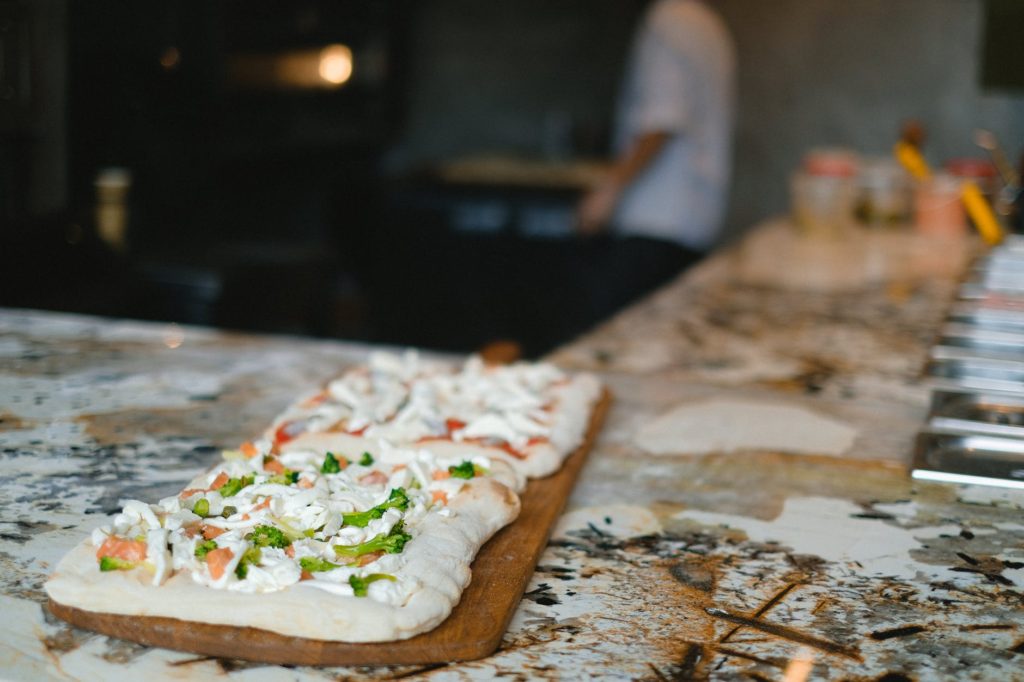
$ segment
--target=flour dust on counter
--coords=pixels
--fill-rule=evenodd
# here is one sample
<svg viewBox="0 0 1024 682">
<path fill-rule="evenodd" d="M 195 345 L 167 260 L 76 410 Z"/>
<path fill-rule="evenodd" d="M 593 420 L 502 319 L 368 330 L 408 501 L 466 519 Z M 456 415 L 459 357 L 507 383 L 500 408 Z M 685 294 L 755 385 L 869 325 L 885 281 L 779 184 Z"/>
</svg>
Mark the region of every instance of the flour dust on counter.
<svg viewBox="0 0 1024 682">
<path fill-rule="evenodd" d="M 857 431 L 848 425 L 796 406 L 745 401 L 714 400 L 703 402 L 681 404 L 641 426 L 635 436 L 636 445 L 653 454 L 705 454 L 755 450 L 804 453 L 841 456 L 853 446 Z"/>
</svg>

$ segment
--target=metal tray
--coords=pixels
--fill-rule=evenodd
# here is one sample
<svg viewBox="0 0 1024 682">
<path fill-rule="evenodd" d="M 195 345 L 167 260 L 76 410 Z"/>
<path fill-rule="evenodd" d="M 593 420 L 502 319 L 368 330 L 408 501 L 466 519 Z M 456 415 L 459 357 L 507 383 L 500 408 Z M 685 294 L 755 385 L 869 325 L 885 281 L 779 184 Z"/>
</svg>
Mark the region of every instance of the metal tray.
<svg viewBox="0 0 1024 682">
<path fill-rule="evenodd" d="M 1016 306 L 1024 305 L 1024 292 L 1000 290 L 996 291 L 988 287 L 984 283 L 974 279 L 962 283 L 958 291 L 958 298 L 962 300 L 973 301 L 984 300 L 988 301 L 993 300 L 999 300 L 1008 302 Z"/>
<path fill-rule="evenodd" d="M 963 350 L 939 347 L 933 350 L 932 355 L 925 368 L 925 374 L 928 378 L 928 382 L 935 388 L 951 388 L 955 390 L 969 389 L 984 391 L 998 391 L 1024 393 L 1024 363 L 1010 360 L 990 359 L 973 357 L 944 352 Z"/>
<path fill-rule="evenodd" d="M 934 427 L 946 429 L 956 429 L 968 432 L 1018 438 L 1024 438 L 1024 394 L 979 393 L 938 390 L 933 393 L 929 424 Z"/>
<path fill-rule="evenodd" d="M 938 430 L 924 430 L 917 437 L 911 473 L 914 479 L 954 483 L 986 485 L 1024 489 L 1024 440 Z"/>
<path fill-rule="evenodd" d="M 988 292 L 995 292 L 1017 296 L 1024 296 L 1024 277 L 1014 273 L 1006 273 L 1002 271 L 995 272 L 974 272 L 964 283 L 961 287 L 973 287 Z"/>
<path fill-rule="evenodd" d="M 968 349 L 981 357 L 993 356 L 1015 358 L 1024 358 L 1024 333 L 1018 333 L 990 330 L 980 330 L 967 325 L 956 323 L 949 323 L 943 327 L 939 340 L 939 345 L 944 346 L 958 347 Z"/>
<path fill-rule="evenodd" d="M 1001 331 L 1024 334 L 1024 310 L 1013 310 L 990 307 L 973 303 L 960 303 L 953 306 L 948 313 L 948 320 L 979 330 Z"/>
</svg>

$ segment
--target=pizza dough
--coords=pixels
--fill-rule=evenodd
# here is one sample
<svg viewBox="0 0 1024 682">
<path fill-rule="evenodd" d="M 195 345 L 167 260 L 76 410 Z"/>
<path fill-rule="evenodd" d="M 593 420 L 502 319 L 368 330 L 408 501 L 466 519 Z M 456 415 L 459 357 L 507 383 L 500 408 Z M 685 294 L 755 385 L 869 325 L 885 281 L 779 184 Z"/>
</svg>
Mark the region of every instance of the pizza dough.
<svg viewBox="0 0 1024 682">
<path fill-rule="evenodd" d="M 546 363 L 520 363 L 504 366 L 487 366 L 475 355 L 459 369 L 423 362 L 413 352 L 399 358 L 384 354 L 373 355 L 368 366 L 349 371 L 318 392 L 295 403 L 278 418 L 263 437 L 283 451 L 310 447 L 348 452 L 364 448 L 373 453 L 379 441 L 422 444 L 445 454 L 482 453 L 507 462 L 522 476 L 516 489 L 521 490 L 527 478 L 539 478 L 557 472 L 565 458 L 581 444 L 592 410 L 602 391 L 599 380 L 588 374 L 569 376 Z"/>
<path fill-rule="evenodd" d="M 249 593 L 212 589 L 194 582 L 186 571 L 177 574 L 160 587 L 151 586 L 148 573 L 141 570 L 101 572 L 97 569 L 96 548 L 87 540 L 62 559 L 46 586 L 47 594 L 58 603 L 92 611 L 128 615 L 169 617 L 189 621 L 258 628 L 292 636 L 333 641 L 364 642 L 404 639 L 437 626 L 450 612 L 470 578 L 469 564 L 480 546 L 499 529 L 516 518 L 519 508 L 518 498 L 502 484 L 482 478 L 452 503 L 453 517 L 431 516 L 419 530 L 420 534 L 406 545 L 404 573 L 415 577 L 418 586 L 405 603 L 393 605 L 366 598 L 336 595 L 299 583 L 287 589 L 268 593 Z"/>
<path fill-rule="evenodd" d="M 409 356 L 380 356 L 289 408 L 260 439 L 225 454 L 224 460 L 192 481 L 179 495 L 153 504 L 127 500 L 123 512 L 63 558 L 44 588 L 56 603 L 88 611 L 137 616 L 156 616 L 221 625 L 258 628 L 290 636 L 329 641 L 372 642 L 403 639 L 435 627 L 448 616 L 470 579 L 470 565 L 479 548 L 498 530 L 516 518 L 526 477 L 552 473 L 582 441 L 601 390 L 593 376 L 568 377 L 549 365 L 517 365 L 512 368 L 489 368 L 474 360 L 457 370 Z"/>
</svg>

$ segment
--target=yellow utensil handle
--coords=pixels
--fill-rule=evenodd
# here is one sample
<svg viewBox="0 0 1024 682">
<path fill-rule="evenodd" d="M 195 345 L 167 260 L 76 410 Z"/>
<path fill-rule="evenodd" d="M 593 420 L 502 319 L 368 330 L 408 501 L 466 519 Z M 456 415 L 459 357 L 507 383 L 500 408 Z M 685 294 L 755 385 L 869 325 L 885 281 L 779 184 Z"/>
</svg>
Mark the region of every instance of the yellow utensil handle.
<svg viewBox="0 0 1024 682">
<path fill-rule="evenodd" d="M 894 154 L 896 158 L 911 175 L 918 180 L 925 180 L 929 178 L 931 174 L 927 163 L 917 148 L 910 144 L 904 141 L 899 141 L 894 148 Z"/>
<path fill-rule="evenodd" d="M 1002 228 L 989 203 L 975 182 L 968 180 L 963 183 L 961 191 L 961 197 L 967 212 L 984 241 L 988 244 L 993 245 L 1000 243 L 1004 236 Z"/>
</svg>

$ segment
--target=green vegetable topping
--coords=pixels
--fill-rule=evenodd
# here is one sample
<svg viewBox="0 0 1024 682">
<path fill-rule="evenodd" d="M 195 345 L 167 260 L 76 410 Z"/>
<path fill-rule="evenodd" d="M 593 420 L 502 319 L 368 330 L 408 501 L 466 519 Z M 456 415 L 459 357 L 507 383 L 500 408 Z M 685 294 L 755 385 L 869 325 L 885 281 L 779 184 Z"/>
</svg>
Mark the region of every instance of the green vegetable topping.
<svg viewBox="0 0 1024 682">
<path fill-rule="evenodd" d="M 217 543 L 212 539 L 210 540 L 206 540 L 196 545 L 195 552 L 195 556 L 200 559 L 205 560 L 206 555 L 210 552 L 218 548 Z"/>
<path fill-rule="evenodd" d="M 365 466 L 369 466 L 374 463 L 374 459 L 372 455 L 368 452 L 364 452 L 359 462 L 360 465 Z"/>
<path fill-rule="evenodd" d="M 239 491 L 248 486 L 253 484 L 254 480 L 254 476 L 243 476 L 240 478 L 232 478 L 220 488 L 217 491 L 225 498 L 235 496 Z"/>
<path fill-rule="evenodd" d="M 329 571 L 340 567 L 338 565 L 316 557 L 302 557 L 299 561 L 301 568 L 309 573 Z"/>
<path fill-rule="evenodd" d="M 270 483 L 284 485 L 290 485 L 296 483 L 299 477 L 299 472 L 286 469 L 283 473 L 274 475 L 267 480 L 267 483 Z"/>
<path fill-rule="evenodd" d="M 477 474 L 476 469 L 472 462 L 468 460 L 465 460 L 458 465 L 449 466 L 448 471 L 453 477 L 463 479 L 471 479 Z"/>
<path fill-rule="evenodd" d="M 353 575 L 349 577 L 349 585 L 353 588 L 355 596 L 360 597 L 366 597 L 368 586 L 372 583 L 381 580 L 397 581 L 395 577 L 387 574 L 369 574 L 364 577 Z"/>
<path fill-rule="evenodd" d="M 357 558 L 366 554 L 377 552 L 382 552 L 393 554 L 402 552 L 406 543 L 411 539 L 411 535 L 403 531 L 403 524 L 400 520 L 387 535 L 380 534 L 369 540 L 360 544 L 347 546 L 343 545 L 334 546 L 335 553 L 340 557 Z"/>
<path fill-rule="evenodd" d="M 340 472 L 345 467 L 348 465 L 348 460 L 342 456 L 339 460 L 332 452 L 327 452 L 325 459 L 320 469 L 321 473 L 327 474 Z"/>
<path fill-rule="evenodd" d="M 224 519 L 234 515 L 238 512 L 237 507 L 228 505 L 224 507 L 221 515 Z"/>
<path fill-rule="evenodd" d="M 206 518 L 209 514 L 209 501 L 205 498 L 201 498 L 194 504 L 192 512 L 202 518 Z"/>
<path fill-rule="evenodd" d="M 357 512 L 343 513 L 343 524 L 360 527 L 366 527 L 370 521 L 381 518 L 386 510 L 394 508 L 404 511 L 408 508 L 409 500 L 404 488 L 399 487 L 392 489 L 388 500 L 383 503 L 363 512 Z"/>
<path fill-rule="evenodd" d="M 235 572 L 236 576 L 240 579 L 246 579 L 249 566 L 259 564 L 262 557 L 259 547 L 251 547 L 245 551 L 236 567 Z"/>
<path fill-rule="evenodd" d="M 138 563 L 110 556 L 104 556 L 99 561 L 99 567 L 102 572 L 117 570 L 129 570 L 135 568 Z"/>
<path fill-rule="evenodd" d="M 259 525 L 253 528 L 252 532 L 246 535 L 246 539 L 251 541 L 255 547 L 267 547 L 284 548 L 291 544 L 291 540 L 287 538 L 283 531 L 271 525 Z"/>
</svg>

